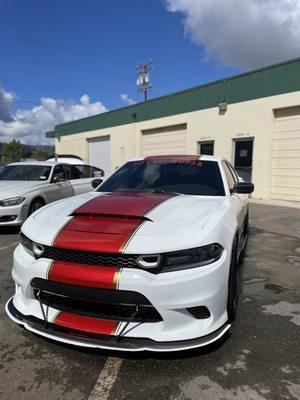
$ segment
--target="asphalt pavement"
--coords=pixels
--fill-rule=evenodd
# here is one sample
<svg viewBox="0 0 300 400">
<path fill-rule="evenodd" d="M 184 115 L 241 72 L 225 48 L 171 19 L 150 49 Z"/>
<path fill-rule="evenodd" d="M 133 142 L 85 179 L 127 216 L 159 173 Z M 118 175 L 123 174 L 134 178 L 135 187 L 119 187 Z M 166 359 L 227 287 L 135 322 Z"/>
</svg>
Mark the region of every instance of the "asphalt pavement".
<svg viewBox="0 0 300 400">
<path fill-rule="evenodd" d="M 0 229 L 0 400 L 70 399 L 100 400 L 141 400 L 145 399 L 176 400 L 277 400 L 300 399 L 300 330 L 300 209 L 251 204 L 250 215 L 250 235 L 246 257 L 242 270 L 243 289 L 240 301 L 238 318 L 227 335 L 217 343 L 207 347 L 187 352 L 158 354 L 145 352 L 138 354 L 121 353 L 84 349 L 56 343 L 33 334 L 21 328 L 8 319 L 4 309 L 7 299 L 13 295 L 14 287 L 11 277 L 12 253 L 18 242 L 18 229 Z"/>
</svg>

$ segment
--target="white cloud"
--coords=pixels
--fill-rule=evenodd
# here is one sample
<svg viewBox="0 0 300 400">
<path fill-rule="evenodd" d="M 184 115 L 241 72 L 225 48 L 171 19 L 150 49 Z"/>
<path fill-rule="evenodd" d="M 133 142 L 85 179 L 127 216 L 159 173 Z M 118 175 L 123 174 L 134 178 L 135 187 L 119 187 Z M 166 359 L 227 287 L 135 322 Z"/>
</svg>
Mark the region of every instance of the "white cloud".
<svg viewBox="0 0 300 400">
<path fill-rule="evenodd" d="M 233 65 L 246 69 L 252 69 L 300 56 L 300 0 L 166 0 L 167 9 L 171 12 L 181 12 L 184 16 L 183 21 L 186 35 L 196 44 L 201 46 L 205 59 L 214 60 L 225 66 Z"/>
<path fill-rule="evenodd" d="M 121 94 L 120 96 L 123 101 L 129 105 L 135 104 L 136 102 L 130 98 L 128 94 L 124 93 L 125 94 Z"/>
<path fill-rule="evenodd" d="M 40 105 L 36 106 L 31 109 L 18 109 L 13 116 L 10 112 L 13 99 L 13 94 L 5 92 L 3 88 L 4 94 L 2 92 L 2 103 L 0 98 L 1 105 L 0 112 L 0 141 L 7 142 L 15 138 L 20 140 L 26 144 L 48 144 L 50 141 L 45 138 L 45 132 L 53 129 L 55 125 L 97 114 L 107 111 L 106 107 L 99 101 L 91 103 L 88 95 L 83 95 L 78 102 L 53 99 L 54 98 L 41 98 Z"/>
<path fill-rule="evenodd" d="M 11 116 L 11 110 L 15 96 L 12 92 L 7 92 L 1 85 L 0 87 L 0 121 L 9 122 L 13 120 Z"/>
</svg>

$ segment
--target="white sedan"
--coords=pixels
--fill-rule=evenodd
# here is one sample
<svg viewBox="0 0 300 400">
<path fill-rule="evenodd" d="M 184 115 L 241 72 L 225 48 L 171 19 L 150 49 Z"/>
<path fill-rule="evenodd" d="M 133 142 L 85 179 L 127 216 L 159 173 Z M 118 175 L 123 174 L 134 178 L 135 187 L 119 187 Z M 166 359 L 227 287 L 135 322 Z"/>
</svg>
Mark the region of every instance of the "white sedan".
<svg viewBox="0 0 300 400">
<path fill-rule="evenodd" d="M 103 176 L 103 171 L 98 168 L 84 165 L 74 165 L 52 162 L 33 162 L 22 162 L 9 164 L 0 170 L 0 226 L 17 225 L 21 225 L 28 216 L 38 209 L 47 204 L 61 199 L 93 190 L 92 181 L 96 175 Z"/>
<path fill-rule="evenodd" d="M 11 319 L 33 332 L 58 341 L 83 346 L 132 351 L 150 350 L 155 351 L 175 351 L 203 346 L 219 339 L 229 328 L 236 315 L 238 295 L 238 264 L 245 251 L 248 232 L 248 196 L 254 188 L 251 183 L 239 182 L 237 174 L 226 159 L 207 156 L 154 156 L 127 162 L 93 192 L 54 203 L 34 213 L 23 225 L 20 244 L 15 250 L 12 276 L 16 284 L 16 293 L 7 303 L 6 310 Z"/>
</svg>

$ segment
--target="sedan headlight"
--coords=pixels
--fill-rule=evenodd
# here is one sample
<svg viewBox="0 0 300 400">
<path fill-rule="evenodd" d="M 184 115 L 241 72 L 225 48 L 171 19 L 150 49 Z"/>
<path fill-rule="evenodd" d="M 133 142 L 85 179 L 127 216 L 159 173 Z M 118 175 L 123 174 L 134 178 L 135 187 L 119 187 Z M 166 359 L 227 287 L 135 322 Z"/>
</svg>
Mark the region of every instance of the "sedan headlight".
<svg viewBox="0 0 300 400">
<path fill-rule="evenodd" d="M 0 200 L 0 206 L 4 207 L 20 205 L 25 199 L 24 197 L 15 197 L 11 198 Z"/>
<path fill-rule="evenodd" d="M 144 269 L 146 269 L 150 272 L 166 272 L 182 270 L 190 268 L 195 268 L 211 264 L 221 258 L 224 249 L 220 244 L 214 243 L 212 244 L 196 248 L 165 253 L 158 255 L 149 255 L 141 256 L 137 259 L 137 263 Z"/>
</svg>

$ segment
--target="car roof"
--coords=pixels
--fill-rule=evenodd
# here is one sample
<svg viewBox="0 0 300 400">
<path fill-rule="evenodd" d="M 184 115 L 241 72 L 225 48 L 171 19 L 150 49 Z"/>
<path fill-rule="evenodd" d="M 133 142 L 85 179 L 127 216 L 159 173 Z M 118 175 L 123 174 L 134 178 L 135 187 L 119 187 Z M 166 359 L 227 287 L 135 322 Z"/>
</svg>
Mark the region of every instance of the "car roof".
<svg viewBox="0 0 300 400">
<path fill-rule="evenodd" d="M 51 167 L 58 164 L 62 164 L 61 162 L 43 161 L 31 160 L 33 161 L 28 161 L 18 162 L 7 164 L 10 165 L 34 165 L 47 166 L 51 166 Z"/>
<path fill-rule="evenodd" d="M 128 161 L 132 161 L 153 160 L 176 160 L 181 161 L 188 160 L 192 161 L 193 160 L 214 161 L 218 162 L 226 159 L 223 157 L 214 156 L 206 155 L 156 155 L 154 156 L 150 156 L 139 158 L 131 159 Z"/>
</svg>

